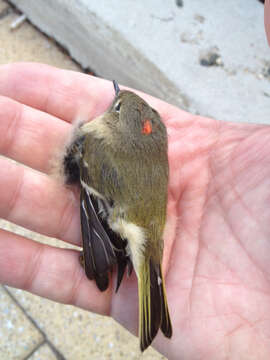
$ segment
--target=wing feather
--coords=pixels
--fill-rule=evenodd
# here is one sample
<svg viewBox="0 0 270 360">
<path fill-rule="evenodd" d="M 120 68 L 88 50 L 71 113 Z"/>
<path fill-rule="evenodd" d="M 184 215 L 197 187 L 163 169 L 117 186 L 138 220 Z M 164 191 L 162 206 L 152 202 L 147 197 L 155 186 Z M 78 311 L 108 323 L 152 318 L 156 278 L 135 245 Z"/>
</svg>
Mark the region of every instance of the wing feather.
<svg viewBox="0 0 270 360">
<path fill-rule="evenodd" d="M 98 205 L 102 200 L 97 201 L 93 195 L 83 186 L 81 188 L 81 224 L 83 244 L 83 249 L 84 265 L 86 274 L 89 279 L 95 279 L 98 287 L 101 291 L 105 291 L 108 287 L 109 283 L 109 272 L 112 270 L 113 266 L 117 264 L 117 275 L 116 292 L 117 292 L 122 281 L 127 266 L 129 276 L 132 270 L 132 264 L 126 250 L 127 241 L 123 239 L 108 226 L 106 214 L 101 214 Z M 103 209 L 106 208 L 103 203 Z"/>
<path fill-rule="evenodd" d="M 90 279 L 95 279 L 98 287 L 101 291 L 105 291 L 108 287 L 109 281 L 108 274 L 117 262 L 117 258 L 112 244 L 97 215 L 96 210 L 93 204 L 93 196 L 83 186 L 81 189 L 81 225 L 83 245 L 84 263 L 86 275 Z"/>
</svg>

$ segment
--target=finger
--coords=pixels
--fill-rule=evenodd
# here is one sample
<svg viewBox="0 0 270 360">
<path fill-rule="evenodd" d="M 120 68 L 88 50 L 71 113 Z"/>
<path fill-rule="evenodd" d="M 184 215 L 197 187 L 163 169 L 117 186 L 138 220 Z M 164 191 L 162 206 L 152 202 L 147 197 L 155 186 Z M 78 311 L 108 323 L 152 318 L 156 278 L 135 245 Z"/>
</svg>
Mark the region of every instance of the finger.
<svg viewBox="0 0 270 360">
<path fill-rule="evenodd" d="M 70 122 L 79 116 L 84 116 L 87 118 L 91 118 L 102 112 L 110 103 L 114 96 L 112 83 L 95 77 L 80 73 L 58 69 L 47 65 L 34 63 L 20 63 L 16 64 L 11 64 L 0 66 L 0 94 L 11 98 L 25 104 L 48 113 L 62 119 Z"/>
<path fill-rule="evenodd" d="M 17 63 L 15 64 L 2 65 L 0 68 L 0 94 L 11 98 L 25 104 L 48 113 L 64 120 L 70 122 L 77 118 L 81 118 L 84 120 L 90 120 L 105 111 L 112 102 L 114 96 L 114 92 L 112 82 L 102 79 L 77 72 L 58 69 L 44 64 L 30 63 Z M 154 108 L 158 110 L 164 121 L 176 115 L 185 117 L 188 114 L 158 99 L 142 93 L 143 92 L 136 92 L 145 98 Z"/>
<path fill-rule="evenodd" d="M 62 121 L 57 118 L 40 111 L 24 105 L 9 98 L 0 96 L 0 133 L 5 135 L 0 137 L 0 153 L 6 156 L 33 168 L 44 172 L 48 171 L 51 160 L 55 155 L 56 147 L 63 148 L 65 139 L 67 138 L 70 127 L 66 122 Z"/>
<path fill-rule="evenodd" d="M 26 290 L 38 295 L 58 302 L 72 304 L 96 312 L 103 314 L 108 314 L 110 307 L 111 292 L 100 293 L 95 284 L 87 279 L 82 268 L 79 263 L 78 256 L 78 252 L 73 250 L 56 248 L 36 242 L 0 229 L 0 283 Z"/>
<path fill-rule="evenodd" d="M 0 166 L 1 170 L 0 185 L 0 217 L 31 230 L 48 236 L 58 238 L 76 244 L 80 244 L 80 224 L 78 202 L 71 190 L 65 188 L 46 175 L 40 173 L 0 157 Z"/>
</svg>

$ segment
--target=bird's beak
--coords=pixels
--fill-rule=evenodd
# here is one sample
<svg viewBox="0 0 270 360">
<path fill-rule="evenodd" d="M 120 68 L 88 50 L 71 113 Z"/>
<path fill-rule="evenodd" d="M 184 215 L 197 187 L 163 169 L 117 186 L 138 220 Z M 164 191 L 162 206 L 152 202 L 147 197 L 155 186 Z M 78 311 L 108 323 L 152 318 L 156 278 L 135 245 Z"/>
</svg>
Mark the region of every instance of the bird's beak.
<svg viewBox="0 0 270 360">
<path fill-rule="evenodd" d="M 118 95 L 120 91 L 120 89 L 118 83 L 114 80 L 113 79 L 113 83 L 115 91 L 116 96 L 118 96 Z"/>
</svg>

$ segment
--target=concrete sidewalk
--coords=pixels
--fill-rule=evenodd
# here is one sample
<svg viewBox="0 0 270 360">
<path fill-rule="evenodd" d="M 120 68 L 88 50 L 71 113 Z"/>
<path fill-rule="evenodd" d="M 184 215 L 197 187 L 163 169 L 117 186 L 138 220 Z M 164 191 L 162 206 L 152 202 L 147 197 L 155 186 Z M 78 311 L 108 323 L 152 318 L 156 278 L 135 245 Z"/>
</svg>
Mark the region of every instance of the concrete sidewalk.
<svg viewBox="0 0 270 360">
<path fill-rule="evenodd" d="M 78 360 L 89 359 L 93 360 L 110 359 L 165 359 L 152 349 L 147 350 L 142 357 L 139 350 L 138 340 L 111 319 L 93 314 L 73 307 L 55 303 L 23 291 L 0 285 L 0 360 L 24 360 L 59 360 L 63 359 Z M 0 0 L 0 64 L 17 61 L 37 61 L 72 70 L 81 71 L 80 67 L 50 39 L 45 36 L 26 21 L 16 30 L 10 31 L 10 24 L 20 15 L 4 1 Z M 61 247 L 68 246 L 62 242 L 39 235 L 16 226 L 0 219 L 0 227 L 38 241 Z"/>
<path fill-rule="evenodd" d="M 264 28 L 264 9 L 262 3 L 257 0 L 229 0 L 223 1 L 203 0 L 180 0 L 149 0 L 144 2 L 129 0 L 102 0 L 98 1 L 84 0 L 73 1 L 63 0 L 10 0 L 15 4 L 41 29 L 55 38 L 68 49 L 74 58 L 85 67 L 89 66 L 101 76 L 109 79 L 116 78 L 121 84 L 131 86 L 157 96 L 192 112 L 222 120 L 263 123 L 270 123 L 270 50 L 267 44 Z"/>
</svg>

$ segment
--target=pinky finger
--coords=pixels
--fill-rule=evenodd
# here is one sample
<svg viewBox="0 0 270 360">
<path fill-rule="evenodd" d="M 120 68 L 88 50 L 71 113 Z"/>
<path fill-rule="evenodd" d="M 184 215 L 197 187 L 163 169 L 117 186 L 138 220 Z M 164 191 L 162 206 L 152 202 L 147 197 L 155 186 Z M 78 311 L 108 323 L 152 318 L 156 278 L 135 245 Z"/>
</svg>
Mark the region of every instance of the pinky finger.
<svg viewBox="0 0 270 360">
<path fill-rule="evenodd" d="M 42 244 L 4 230 L 0 230 L 0 283 L 14 287 L 23 289 L 38 295 L 58 302 L 75 305 L 101 314 L 108 314 L 110 309 L 111 295 L 110 291 L 101 294 L 93 282 L 89 281 L 86 277 L 78 261 L 78 252 L 74 250 L 57 248 L 47 245 Z"/>
</svg>

